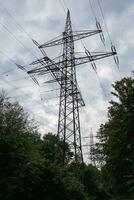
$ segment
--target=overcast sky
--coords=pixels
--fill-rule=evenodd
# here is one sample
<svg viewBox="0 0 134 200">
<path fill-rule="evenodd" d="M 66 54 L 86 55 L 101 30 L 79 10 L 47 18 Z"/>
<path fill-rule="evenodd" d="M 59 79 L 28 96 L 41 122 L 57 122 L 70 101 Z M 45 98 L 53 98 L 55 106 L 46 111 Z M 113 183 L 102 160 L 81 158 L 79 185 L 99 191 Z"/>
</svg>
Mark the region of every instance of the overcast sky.
<svg viewBox="0 0 134 200">
<path fill-rule="evenodd" d="M 100 40 L 99 35 L 93 36 L 87 39 L 83 40 L 83 42 L 87 49 L 91 51 L 110 51 L 110 42 L 102 16 L 98 4 L 98 0 L 90 0 L 94 13 L 92 11 L 88 0 L 25 0 L 21 1 L 15 0 L 0 0 L 0 78 L 0 88 L 5 89 L 11 98 L 12 101 L 19 101 L 30 114 L 34 118 L 39 122 L 41 133 L 53 132 L 56 133 L 58 116 L 58 98 L 56 98 L 59 94 L 58 90 L 54 91 L 49 91 L 60 88 L 55 84 L 42 84 L 50 78 L 46 75 L 43 77 L 38 78 L 41 87 L 36 86 L 23 71 L 17 69 L 13 62 L 23 65 L 26 65 L 42 55 L 40 52 L 30 39 L 30 37 L 36 40 L 41 44 L 56 36 L 61 34 L 64 30 L 67 6 L 70 9 L 72 21 L 73 30 L 82 30 L 87 29 L 91 30 L 96 29 L 95 22 L 95 16 L 101 24 L 106 41 L 106 50 Z M 80 89 L 85 101 L 86 107 L 81 109 L 80 113 L 81 121 L 81 128 L 82 136 L 87 136 L 90 132 L 90 127 L 94 128 L 92 133 L 96 134 L 100 124 L 105 122 L 107 119 L 107 112 L 108 102 L 112 97 L 110 93 L 112 89 L 111 84 L 122 77 L 131 75 L 131 72 L 134 68 L 134 60 L 133 56 L 134 44 L 134 27 L 133 23 L 134 15 L 134 0 L 100 0 L 108 29 L 112 42 L 116 46 L 120 62 L 120 75 L 113 58 L 107 58 L 96 62 L 99 77 L 101 81 L 102 89 L 95 73 L 90 64 L 88 64 L 77 67 L 77 75 Z M 62 48 L 55 47 L 51 49 L 46 49 L 47 54 L 51 59 L 57 56 L 62 52 Z M 75 51 L 84 51 L 81 41 L 75 44 Z M 23 27 L 25 32 L 20 28 Z M 12 16 L 13 16 L 16 21 L 13 20 Z"/>
</svg>

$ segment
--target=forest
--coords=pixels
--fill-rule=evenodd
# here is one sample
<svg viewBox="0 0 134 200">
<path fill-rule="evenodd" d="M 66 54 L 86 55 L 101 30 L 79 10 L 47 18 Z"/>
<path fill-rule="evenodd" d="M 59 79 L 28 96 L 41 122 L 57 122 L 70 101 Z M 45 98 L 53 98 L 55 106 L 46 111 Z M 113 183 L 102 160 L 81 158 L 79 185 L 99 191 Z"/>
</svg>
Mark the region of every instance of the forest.
<svg viewBox="0 0 134 200">
<path fill-rule="evenodd" d="M 73 153 L 68 143 L 66 143 L 64 159 L 65 161 L 63 166 L 63 141 L 52 133 L 44 133 L 43 138 L 38 131 L 38 127 L 34 121 L 30 119 L 28 114 L 18 102 L 11 102 L 6 92 L 1 91 L 0 98 L 0 200 L 134 200 L 134 81 L 133 77 L 126 77 L 116 82 L 112 85 L 114 92 L 112 92 L 113 98 L 111 101 L 107 112 L 108 116 L 106 123 L 101 124 L 97 134 L 98 138 L 97 142 L 93 150 L 93 158 L 96 166 L 84 163 L 75 163 L 74 160 Z"/>
</svg>

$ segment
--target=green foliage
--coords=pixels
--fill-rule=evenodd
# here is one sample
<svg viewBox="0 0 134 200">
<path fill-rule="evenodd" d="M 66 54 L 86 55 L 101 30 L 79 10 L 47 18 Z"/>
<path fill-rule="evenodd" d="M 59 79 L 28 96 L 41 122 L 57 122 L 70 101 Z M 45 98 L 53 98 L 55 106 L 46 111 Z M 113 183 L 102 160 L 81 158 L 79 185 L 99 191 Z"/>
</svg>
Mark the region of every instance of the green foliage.
<svg viewBox="0 0 134 200">
<path fill-rule="evenodd" d="M 19 185 L 19 181 L 24 177 L 29 169 L 29 167 L 33 165 L 33 163 L 38 163 L 42 162 L 43 158 L 39 152 L 40 147 L 41 149 L 41 144 L 40 137 L 37 133 L 36 129 L 34 127 L 30 127 L 29 124 L 26 113 L 24 113 L 23 108 L 17 103 L 10 103 L 6 97 L 4 93 L 2 93 L 0 97 L 0 199 L 14 199 L 14 192 L 20 189 Z"/>
<path fill-rule="evenodd" d="M 35 126 L 28 119 L 28 115 L 24 112 L 22 107 L 17 103 L 10 103 L 8 98 L 2 93 L 0 97 L 0 199 L 3 200 L 32 200 L 36 199 L 41 200 L 71 200 L 69 199 L 78 200 L 89 200 L 88 196 L 83 185 L 75 175 L 69 171 L 67 167 L 67 163 L 71 161 L 72 157 L 73 156 L 68 144 L 66 144 L 66 165 L 64 166 L 62 165 L 63 161 L 63 141 L 56 136 L 49 133 L 41 139 L 39 135 Z"/>
<path fill-rule="evenodd" d="M 73 156 L 73 154 L 70 149 L 68 143 L 65 144 L 65 146 L 64 146 L 64 142 L 57 137 L 58 136 L 51 134 L 53 133 L 49 133 L 43 137 L 43 141 L 42 148 L 43 156 L 49 161 L 53 163 L 54 162 L 55 164 L 59 164 L 63 165 L 63 160 L 66 164 L 70 162 Z M 63 152 L 65 151 L 65 156 Z"/>
<path fill-rule="evenodd" d="M 104 200 L 107 199 L 109 199 L 109 196 L 105 190 L 104 184 L 104 180 L 102 178 L 101 171 L 96 168 L 96 167 L 89 164 L 90 165 L 83 164 L 77 165 L 73 163 L 70 166 L 70 171 L 74 173 L 75 175 L 83 185 L 87 193 L 90 197 L 93 200 L 99 200 L 100 198 Z"/>
<path fill-rule="evenodd" d="M 32 200 L 36 199 L 41 200 L 101 200 L 99 199 L 110 200 L 129 200 L 134 198 L 134 131 L 134 80 L 131 78 L 124 78 L 113 85 L 115 92 L 113 92 L 115 100 L 110 101 L 111 105 L 108 110 L 108 121 L 103 125 L 101 125 L 98 135 L 99 140 L 94 151 L 94 158 L 99 167 L 99 169 L 91 165 L 81 164 L 77 164 L 73 162 L 73 154 L 71 151 L 68 142 L 64 147 L 63 141 L 51 133 L 45 134 L 42 140 L 33 121 L 29 121 L 28 116 L 23 109 L 18 103 L 11 103 L 3 92 L 0 96 L 0 200 Z M 63 153 L 65 149 L 65 156 Z M 63 160 L 65 161 L 63 166 Z"/>
<path fill-rule="evenodd" d="M 111 92 L 117 100 L 115 101 L 112 100 L 108 112 L 108 120 L 105 124 L 100 126 L 99 137 L 100 141 L 97 145 L 95 151 L 95 159 L 99 162 L 103 158 L 102 164 L 103 162 L 103 170 L 109 174 L 109 191 L 112 191 L 115 195 L 115 196 L 119 194 L 119 198 L 124 198 L 129 199 L 134 193 L 134 189 L 133 185 L 134 181 L 134 80 L 131 78 L 125 78 L 120 81 L 118 81 L 113 85 L 115 92 Z"/>
</svg>

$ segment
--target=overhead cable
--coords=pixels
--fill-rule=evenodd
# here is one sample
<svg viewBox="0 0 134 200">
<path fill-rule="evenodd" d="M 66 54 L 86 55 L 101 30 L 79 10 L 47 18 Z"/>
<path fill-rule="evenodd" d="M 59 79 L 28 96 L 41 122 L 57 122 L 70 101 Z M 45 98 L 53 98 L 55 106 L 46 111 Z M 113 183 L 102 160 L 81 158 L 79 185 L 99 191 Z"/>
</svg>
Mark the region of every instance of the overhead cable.
<svg viewBox="0 0 134 200">
<path fill-rule="evenodd" d="M 32 53 L 30 54 L 34 56 L 32 57 L 36 57 L 34 58 L 38 59 L 34 53 L 33 55 L 33 52 L 22 43 L 16 36 L 16 35 L 13 34 L 9 29 L 8 27 L 7 29 L 7 26 L 0 22 L 0 25 L 11 35 L 12 35 L 13 38 L 25 49 L 30 53 Z"/>
<path fill-rule="evenodd" d="M 102 7 L 100 0 L 96 0 L 98 1 L 98 5 L 103 19 L 104 23 L 108 36 L 111 43 L 112 46 L 112 41 L 108 28 L 104 15 Z"/>
</svg>

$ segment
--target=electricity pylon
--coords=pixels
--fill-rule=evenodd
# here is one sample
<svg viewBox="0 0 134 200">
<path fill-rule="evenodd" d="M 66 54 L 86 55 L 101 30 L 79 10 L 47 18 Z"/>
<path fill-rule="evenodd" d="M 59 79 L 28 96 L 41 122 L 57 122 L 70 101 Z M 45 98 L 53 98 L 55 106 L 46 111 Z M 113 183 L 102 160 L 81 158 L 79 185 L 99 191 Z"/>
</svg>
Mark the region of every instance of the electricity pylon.
<svg viewBox="0 0 134 200">
<path fill-rule="evenodd" d="M 90 132 L 89 136 L 82 137 L 82 140 L 83 138 L 86 142 L 87 143 L 83 142 L 86 143 L 82 145 L 83 148 L 84 146 L 87 150 L 89 146 L 89 151 L 84 153 L 86 154 L 84 155 L 88 155 L 88 160 L 89 158 L 90 164 L 91 164 L 95 166 L 96 166 L 96 163 L 95 163 L 93 155 L 94 155 L 94 147 L 95 149 L 94 136 L 92 131 L 92 127 L 90 130 Z"/>
<path fill-rule="evenodd" d="M 100 34 L 102 40 L 102 31 L 99 23 L 97 21 L 97 30 L 72 31 L 72 27 L 69 10 L 68 9 L 67 16 L 65 25 L 65 29 L 63 34 L 41 45 L 39 45 L 34 39 L 33 41 L 38 47 L 42 53 L 43 57 L 32 62 L 29 66 L 37 66 L 26 72 L 31 75 L 43 75 L 49 73 L 51 74 L 53 78 L 50 82 L 58 82 L 60 86 L 60 98 L 59 107 L 58 130 L 58 134 L 57 132 L 58 137 L 63 139 L 64 143 L 64 147 L 67 141 L 73 150 L 74 154 L 74 158 L 76 163 L 82 163 L 83 159 L 81 139 L 80 123 L 79 110 L 80 107 L 85 106 L 84 100 L 83 99 L 77 82 L 76 75 L 76 66 L 86 63 L 91 62 L 93 69 L 96 70 L 96 67 L 94 61 L 100 59 L 111 56 L 116 55 L 116 51 L 113 47 L 111 52 L 90 53 L 87 49 L 77 57 L 78 54 L 74 52 L 74 42 L 96 34 Z M 63 54 L 58 57 L 58 61 L 55 59 L 51 59 L 45 54 L 44 48 L 56 46 L 58 45 L 63 45 Z M 63 163 L 66 163 L 66 149 L 64 148 L 63 157 L 64 157 Z M 34 77 L 34 81 L 36 82 Z"/>
<path fill-rule="evenodd" d="M 94 138 L 92 130 L 92 129 L 91 127 L 90 134 L 90 150 L 89 159 L 91 163 L 91 164 L 95 165 L 95 162 L 93 156 L 94 146 L 95 146 L 94 142 Z"/>
</svg>

